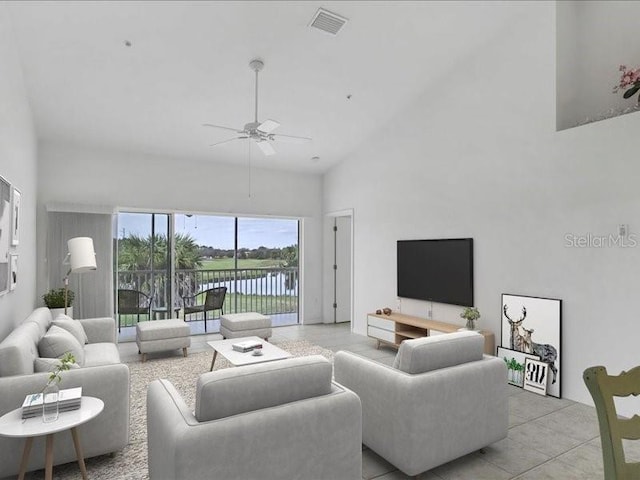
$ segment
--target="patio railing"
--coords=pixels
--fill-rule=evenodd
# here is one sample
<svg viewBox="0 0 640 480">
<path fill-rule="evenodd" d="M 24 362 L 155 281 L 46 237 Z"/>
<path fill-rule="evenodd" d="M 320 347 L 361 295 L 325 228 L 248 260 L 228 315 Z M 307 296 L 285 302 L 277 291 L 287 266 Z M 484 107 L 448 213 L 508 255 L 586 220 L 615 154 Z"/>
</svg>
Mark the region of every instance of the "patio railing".
<svg viewBox="0 0 640 480">
<path fill-rule="evenodd" d="M 176 270 L 175 287 L 174 311 L 183 307 L 182 296 L 192 296 L 211 288 L 225 286 L 227 290 L 223 309 L 225 313 L 239 313 L 253 311 L 267 315 L 298 312 L 299 271 L 297 267 L 281 267 L 277 268 L 262 268 L 215 270 Z M 151 298 L 150 312 L 151 317 L 154 309 L 166 309 L 170 293 L 170 285 L 165 271 L 133 270 L 131 271 L 118 271 L 117 278 L 117 289 L 132 289 L 141 291 Z M 138 315 L 118 315 L 121 327 L 134 326 L 138 319 Z M 193 314 L 190 319 L 203 319 Z M 139 320 L 147 320 L 149 316 L 141 316 Z M 201 298 L 199 303 L 205 300 Z"/>
</svg>

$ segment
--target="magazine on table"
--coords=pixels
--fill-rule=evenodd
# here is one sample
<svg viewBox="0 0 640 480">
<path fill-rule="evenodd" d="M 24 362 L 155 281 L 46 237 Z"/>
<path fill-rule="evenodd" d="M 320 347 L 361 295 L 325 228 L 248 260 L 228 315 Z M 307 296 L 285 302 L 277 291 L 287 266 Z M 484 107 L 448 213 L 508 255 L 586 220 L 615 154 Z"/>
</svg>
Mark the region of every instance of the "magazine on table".
<svg viewBox="0 0 640 480">
<path fill-rule="evenodd" d="M 67 411 L 77 409 L 81 407 L 82 387 L 76 387 L 58 391 L 58 401 L 59 411 Z M 31 394 L 26 396 L 22 406 L 22 418 L 29 418 L 41 414 L 43 402 L 43 392 Z"/>
<path fill-rule="evenodd" d="M 256 348 L 262 348 L 262 344 L 261 342 L 253 341 L 244 341 L 246 342 L 241 342 L 234 344 L 232 344 L 232 349 L 236 351 L 242 352 L 246 352 L 254 350 Z"/>
</svg>

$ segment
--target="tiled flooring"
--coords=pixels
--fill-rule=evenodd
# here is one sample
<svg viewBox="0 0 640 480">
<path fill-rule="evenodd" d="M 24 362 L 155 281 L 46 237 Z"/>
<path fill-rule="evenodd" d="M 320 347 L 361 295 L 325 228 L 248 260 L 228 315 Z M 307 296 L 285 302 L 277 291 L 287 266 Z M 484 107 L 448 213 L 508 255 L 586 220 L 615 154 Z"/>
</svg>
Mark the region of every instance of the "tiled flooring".
<svg viewBox="0 0 640 480">
<path fill-rule="evenodd" d="M 419 480 L 463 480 L 489 480 L 510 479 L 533 480 L 553 479 L 570 480 L 603 479 L 602 459 L 597 418 L 594 408 L 567 400 L 539 396 L 515 387 L 510 387 L 510 428 L 508 438 L 484 448 L 484 453 L 475 452 L 419 475 Z M 272 340 L 304 339 L 334 351 L 348 350 L 386 364 L 392 364 L 396 350 L 382 345 L 378 351 L 375 340 L 350 333 L 348 324 L 299 326 L 275 327 Z M 369 449 L 363 446 L 363 479 L 396 480 L 409 478 Z M 218 335 L 202 335 L 192 337 L 192 351 L 208 351 L 207 341 L 222 338 Z M 123 362 L 137 358 L 136 343 L 123 343 L 119 346 Z M 626 452 L 631 456 L 640 458 L 640 445 L 634 445 Z"/>
</svg>

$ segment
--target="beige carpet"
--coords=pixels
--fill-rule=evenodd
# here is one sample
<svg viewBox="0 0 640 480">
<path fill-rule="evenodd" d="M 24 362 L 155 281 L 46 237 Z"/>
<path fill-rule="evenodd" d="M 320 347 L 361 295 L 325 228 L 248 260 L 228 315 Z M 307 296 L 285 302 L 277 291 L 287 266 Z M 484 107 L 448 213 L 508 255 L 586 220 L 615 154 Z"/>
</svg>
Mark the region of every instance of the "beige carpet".
<svg viewBox="0 0 640 480">
<path fill-rule="evenodd" d="M 87 459 L 86 464 L 89 478 L 93 480 L 128 479 L 148 479 L 146 429 L 146 392 L 148 384 L 155 379 L 164 378 L 172 382 L 187 404 L 193 407 L 195 403 L 195 385 L 200 374 L 209 371 L 213 352 L 200 352 L 184 357 L 170 356 L 163 358 L 148 359 L 146 363 L 138 362 L 128 363 L 131 376 L 131 420 L 129 445 L 113 457 L 106 455 Z M 333 361 L 333 352 L 303 340 L 292 340 L 273 343 L 296 357 L 320 354 Z M 76 462 L 54 467 L 54 479 L 82 479 Z M 218 356 L 214 370 L 230 367 L 225 359 Z M 39 479 L 44 478 L 44 470 L 29 473 L 28 478 Z"/>
</svg>

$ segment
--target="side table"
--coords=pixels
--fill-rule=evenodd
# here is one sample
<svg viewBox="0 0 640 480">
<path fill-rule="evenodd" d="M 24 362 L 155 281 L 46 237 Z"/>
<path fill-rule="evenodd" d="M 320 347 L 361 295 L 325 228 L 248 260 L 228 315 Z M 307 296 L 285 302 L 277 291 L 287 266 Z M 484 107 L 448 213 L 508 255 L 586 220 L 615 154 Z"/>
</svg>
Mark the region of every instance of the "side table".
<svg viewBox="0 0 640 480">
<path fill-rule="evenodd" d="M 55 433 L 70 430 L 73 440 L 78 462 L 83 480 L 88 479 L 78 432 L 76 427 L 89 421 L 99 415 L 104 408 L 104 402 L 98 398 L 83 396 L 80 409 L 64 412 L 60 412 L 57 420 L 49 423 L 44 423 L 41 416 L 22 420 L 22 408 L 18 408 L 7 413 L 0 418 L 0 437 L 26 438 L 20 465 L 19 480 L 24 479 L 32 445 L 35 437 L 46 436 L 45 473 L 45 480 L 52 480 L 53 460 L 53 439 Z"/>
<path fill-rule="evenodd" d="M 154 319 L 157 319 L 158 315 L 158 314 L 163 315 L 163 319 L 167 319 L 169 311 L 168 307 L 155 307 L 157 308 L 152 308 Z M 172 318 L 179 318 L 179 313 L 181 309 L 181 307 L 175 307 L 174 306 L 173 311 L 175 311 L 175 317 Z"/>
</svg>

